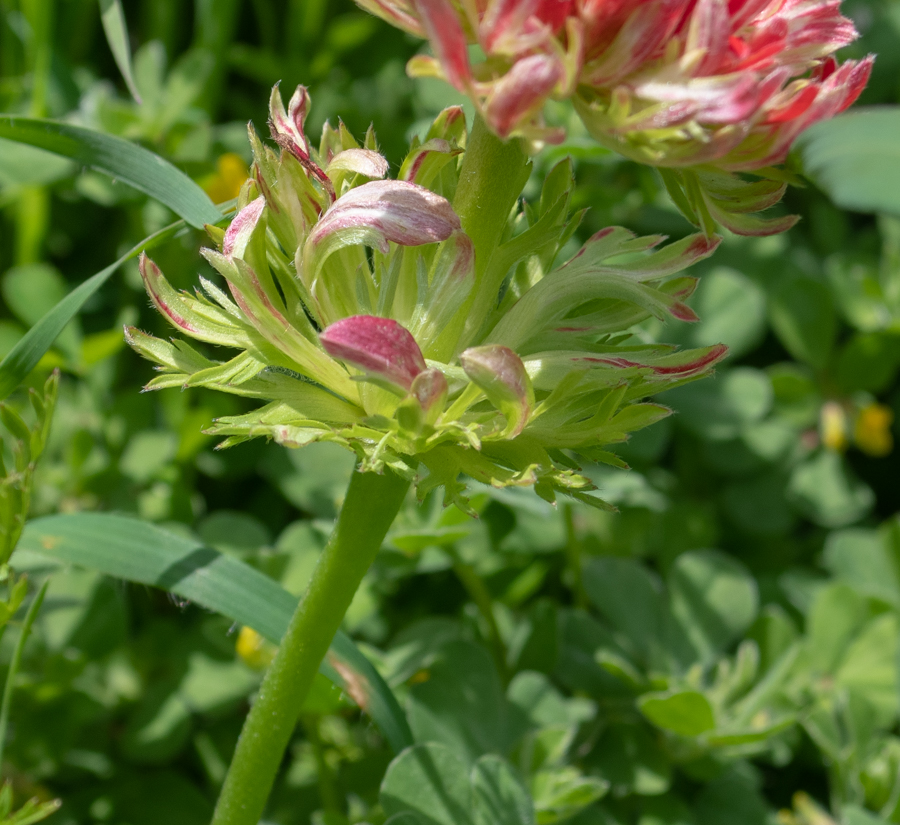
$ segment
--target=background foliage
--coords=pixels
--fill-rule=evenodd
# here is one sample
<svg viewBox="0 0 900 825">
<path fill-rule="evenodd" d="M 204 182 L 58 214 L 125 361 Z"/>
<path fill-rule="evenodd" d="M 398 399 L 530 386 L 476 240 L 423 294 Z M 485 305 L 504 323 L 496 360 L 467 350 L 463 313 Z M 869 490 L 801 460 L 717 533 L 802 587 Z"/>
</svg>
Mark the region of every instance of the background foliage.
<svg viewBox="0 0 900 825">
<path fill-rule="evenodd" d="M 634 469 L 588 468 L 617 515 L 566 504 L 554 510 L 526 491 L 480 491 L 477 522 L 432 501 L 406 507 L 344 624 L 394 690 L 417 744 L 396 757 L 389 736 L 324 678 L 309 701 L 266 817 L 272 822 L 516 825 L 735 825 L 900 822 L 900 499 L 893 448 L 900 400 L 900 215 L 843 212 L 814 188 L 792 190 L 785 208 L 804 217 L 787 235 L 757 240 L 730 237 L 700 271 L 696 326 L 646 324 L 642 336 L 696 346 L 725 341 L 733 353 L 717 376 L 662 396 L 678 414 L 641 433 L 619 451 Z M 270 85 L 305 83 L 313 96 L 310 134 L 329 116 L 360 136 L 373 122 L 383 151 L 396 166 L 410 137 L 456 97 L 440 82 L 408 80 L 402 67 L 418 45 L 342 0 L 158 0 L 123 4 L 133 54 L 133 99 L 117 67 L 94 0 L 0 0 L 0 111 L 60 119 L 142 144 L 200 183 L 217 204 L 235 197 L 250 158 L 243 128 L 249 119 L 262 129 Z M 48 587 L 17 681 L 4 765 L 19 804 L 30 796 L 64 800 L 52 823 L 206 823 L 270 642 L 236 624 L 246 616 L 191 590 L 188 599 L 49 560 L 36 523 L 12 562 Z M 56 419 L 37 474 L 31 517 L 98 510 L 136 515 L 175 534 L 185 547 L 206 546 L 273 579 L 279 593 L 300 594 L 327 536 L 352 466 L 348 456 L 323 444 L 294 452 L 256 442 L 220 453 L 201 431 L 214 417 L 242 412 L 242 400 L 198 390 L 140 395 L 151 370 L 123 345 L 123 323 L 167 336 L 163 320 L 149 309 L 133 259 L 96 292 L 25 382 L 38 389 L 55 366 L 62 370 Z M 122 181 L 37 149 L 0 139 L 0 357 L 71 289 L 177 217 Z M 589 207 L 579 235 L 616 223 L 641 233 L 689 234 L 654 172 L 597 149 L 562 105 L 549 114 L 570 127 L 570 141 L 537 157 L 532 190 L 563 155 L 576 161 L 576 207 Z M 864 36 L 851 51 L 881 54 L 863 103 L 900 103 L 900 2 L 869 0 L 846 5 Z M 201 269 L 202 232 L 190 230 L 158 247 L 155 256 L 177 287 L 189 288 Z M 16 626 L 0 641 L 0 662 L 7 668 L 21 632 Z M 30 422 L 22 387 L 9 401 Z"/>
</svg>

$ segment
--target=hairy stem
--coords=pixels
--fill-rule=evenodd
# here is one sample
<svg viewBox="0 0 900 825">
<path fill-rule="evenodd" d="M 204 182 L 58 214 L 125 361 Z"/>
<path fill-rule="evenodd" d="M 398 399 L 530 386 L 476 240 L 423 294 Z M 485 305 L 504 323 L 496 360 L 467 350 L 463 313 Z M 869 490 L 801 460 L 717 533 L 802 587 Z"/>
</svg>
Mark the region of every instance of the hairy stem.
<svg viewBox="0 0 900 825">
<path fill-rule="evenodd" d="M 267 672 L 243 728 L 216 807 L 212 825 L 257 825 L 264 811 L 265 805 L 305 700 L 320 666 L 363 577 L 374 559 L 409 487 L 409 481 L 387 471 L 382 475 L 354 472 L 333 533 L 314 571 L 306 592 L 296 611 Z"/>
</svg>

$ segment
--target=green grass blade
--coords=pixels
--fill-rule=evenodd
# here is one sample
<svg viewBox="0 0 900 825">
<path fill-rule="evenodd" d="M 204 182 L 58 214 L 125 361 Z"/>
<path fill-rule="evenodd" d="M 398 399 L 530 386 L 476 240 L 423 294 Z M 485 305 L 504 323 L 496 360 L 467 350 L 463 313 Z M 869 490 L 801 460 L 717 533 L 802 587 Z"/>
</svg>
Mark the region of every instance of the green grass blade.
<svg viewBox="0 0 900 825">
<path fill-rule="evenodd" d="M 0 137 L 34 146 L 67 157 L 130 185 L 164 204 L 191 225 L 201 229 L 206 223 L 216 223 L 222 219 L 222 215 L 202 189 L 183 173 L 167 161 L 150 151 L 127 140 L 75 125 L 14 115 L 1 115 L 0 120 Z"/>
<path fill-rule="evenodd" d="M 7 672 L 6 680 L 0 705 L 0 764 L 2 762 L 12 696 L 15 686 L 15 681 L 21 661 L 22 653 L 36 617 L 42 605 L 47 588 L 46 581 L 29 606 Z"/>
<path fill-rule="evenodd" d="M 47 516 L 27 523 L 15 555 L 16 568 L 39 566 L 41 556 L 99 571 L 115 577 L 159 587 L 251 627 L 275 644 L 282 638 L 298 600 L 271 579 L 237 559 L 143 521 L 119 515 L 91 513 Z M 406 719 L 389 687 L 368 660 L 347 636 L 339 632 L 320 671 L 353 698 L 375 722 L 396 753 L 413 743 Z"/>
<path fill-rule="evenodd" d="M 900 110 L 900 106 L 882 106 L 855 110 L 830 120 L 816 124 L 801 134 L 795 142 L 793 151 L 800 156 L 805 174 L 830 196 L 837 205 L 846 209 L 864 212 L 885 212 L 900 216 Z"/>
<path fill-rule="evenodd" d="M 99 0 L 101 19 L 107 41 L 116 63 L 130 93 L 138 105 L 142 102 L 133 73 L 128 34 L 124 13 L 119 0 Z"/>
<path fill-rule="evenodd" d="M 109 278 L 123 263 L 149 248 L 174 235 L 185 226 L 183 221 L 179 221 L 148 237 L 112 264 L 83 282 L 52 308 L 29 330 L 0 363 L 0 402 L 7 397 L 39 362 L 41 358 L 50 348 L 67 323 L 74 317 L 84 304 Z"/>
</svg>

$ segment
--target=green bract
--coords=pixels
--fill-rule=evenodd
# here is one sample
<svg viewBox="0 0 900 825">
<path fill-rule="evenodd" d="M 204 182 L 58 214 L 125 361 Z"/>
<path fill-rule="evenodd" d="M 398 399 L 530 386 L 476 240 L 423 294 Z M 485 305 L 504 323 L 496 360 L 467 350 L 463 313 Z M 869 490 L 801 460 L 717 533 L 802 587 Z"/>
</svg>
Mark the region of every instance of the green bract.
<svg viewBox="0 0 900 825">
<path fill-rule="evenodd" d="M 628 330 L 649 316 L 697 320 L 683 301 L 694 289 L 695 279 L 677 274 L 712 252 L 719 240 L 696 235 L 658 249 L 662 236 L 639 238 L 617 226 L 596 233 L 567 263 L 553 265 L 581 217 L 567 215 L 573 172 L 565 160 L 547 177 L 539 204 L 514 209 L 501 244 L 476 268 L 475 249 L 451 206 L 467 132 L 460 108 L 445 109 L 400 167 L 400 180 L 384 180 L 388 167 L 370 131 L 362 147 L 343 129 L 325 127 L 318 151 L 312 149 L 302 129 L 310 98 L 300 86 L 285 110 L 276 87 L 270 103 L 270 129 L 281 151 L 268 149 L 250 129 L 255 164 L 228 231 L 209 229 L 219 247 L 203 254 L 226 281 L 227 291 L 206 280 L 195 296 L 175 291 L 152 261 L 142 259 L 141 271 L 151 300 L 173 325 L 199 341 L 239 350 L 226 361 L 214 360 L 180 339 L 170 344 L 129 327 L 127 341 L 162 370 L 147 388 L 203 386 L 263 400 L 266 404 L 250 414 L 217 419 L 209 432 L 226 436 L 223 447 L 263 435 L 291 448 L 331 440 L 357 453 L 362 471 L 391 470 L 415 481 L 419 495 L 444 485 L 447 500 L 466 508 L 460 475 L 497 486 L 531 485 L 551 502 L 558 491 L 602 507 L 572 455 L 625 466 L 604 448 L 670 413 L 667 408 L 641 400 L 706 374 L 725 353 L 724 345 L 679 352 L 674 347 L 641 344 Z"/>
</svg>

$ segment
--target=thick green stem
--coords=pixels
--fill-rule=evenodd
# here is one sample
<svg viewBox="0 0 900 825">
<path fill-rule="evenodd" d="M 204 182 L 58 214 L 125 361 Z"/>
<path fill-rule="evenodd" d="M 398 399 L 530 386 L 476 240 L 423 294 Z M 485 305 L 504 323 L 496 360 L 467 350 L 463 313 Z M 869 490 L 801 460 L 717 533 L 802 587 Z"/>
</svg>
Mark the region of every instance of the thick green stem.
<svg viewBox="0 0 900 825">
<path fill-rule="evenodd" d="M 457 320 L 465 328 L 463 340 L 465 344 L 478 331 L 497 301 L 497 285 L 486 283 L 485 276 L 493 253 L 499 245 L 511 211 L 529 178 L 530 166 L 520 139 L 514 138 L 505 142 L 492 133 L 481 118 L 477 117 L 467 141 L 465 156 L 453 203 L 454 209 L 460 217 L 462 226 L 473 242 L 475 250 L 476 287 L 470 300 Z"/>
<path fill-rule="evenodd" d="M 334 531 L 314 571 L 306 593 L 293 616 L 246 720 L 217 804 L 212 825 L 257 825 L 260 819 L 287 746 L 292 735 L 303 703 L 321 664 L 363 577 L 373 561 L 409 487 L 409 481 L 387 471 L 382 475 L 354 472 Z"/>
</svg>

